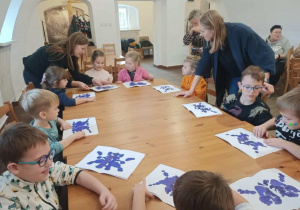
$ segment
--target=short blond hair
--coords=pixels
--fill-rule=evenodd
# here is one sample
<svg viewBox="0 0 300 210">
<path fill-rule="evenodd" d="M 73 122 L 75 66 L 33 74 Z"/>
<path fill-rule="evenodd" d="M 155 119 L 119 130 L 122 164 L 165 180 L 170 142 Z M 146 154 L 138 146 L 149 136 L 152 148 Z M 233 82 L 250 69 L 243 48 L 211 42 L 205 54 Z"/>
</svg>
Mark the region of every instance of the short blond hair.
<svg viewBox="0 0 300 210">
<path fill-rule="evenodd" d="M 27 92 L 22 96 L 21 101 L 21 105 L 23 108 L 31 117 L 36 118 L 38 117 L 40 112 L 43 111 L 47 111 L 51 106 L 55 104 L 59 104 L 59 99 L 57 95 L 50 91 L 42 89 L 34 89 Z"/>
<path fill-rule="evenodd" d="M 280 111 L 284 111 L 289 112 L 293 114 L 298 118 L 300 119 L 300 86 L 298 86 L 285 94 L 282 96 L 277 98 L 277 106 L 279 110 Z"/>
<path fill-rule="evenodd" d="M 196 69 L 198 64 L 199 59 L 200 61 L 200 56 L 192 55 L 188 56 L 187 57 L 184 61 L 186 63 L 190 63 L 191 70 L 192 69 Z"/>
<path fill-rule="evenodd" d="M 130 51 L 126 53 L 125 58 L 130 58 L 135 62 L 140 63 L 141 59 L 141 54 L 135 51 Z"/>
</svg>

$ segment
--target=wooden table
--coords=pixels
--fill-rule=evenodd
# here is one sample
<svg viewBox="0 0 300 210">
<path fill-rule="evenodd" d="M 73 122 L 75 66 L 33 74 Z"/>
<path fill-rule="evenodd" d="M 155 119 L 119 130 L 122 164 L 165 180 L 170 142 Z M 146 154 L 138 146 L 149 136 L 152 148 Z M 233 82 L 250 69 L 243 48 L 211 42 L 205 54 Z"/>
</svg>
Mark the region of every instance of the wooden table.
<svg viewBox="0 0 300 210">
<path fill-rule="evenodd" d="M 277 168 L 300 182 L 299 160 L 284 150 L 273 153 L 255 160 L 219 138 L 215 137 L 216 134 L 240 127 L 252 131 L 253 126 L 245 122 L 240 121 L 225 113 L 220 115 L 203 118 L 197 118 L 181 104 L 201 101 L 197 97 L 184 98 L 174 98 L 172 93 L 168 94 L 161 94 L 150 86 L 127 89 L 121 84 L 119 89 L 104 92 L 96 93 L 97 101 L 74 107 L 67 107 L 64 113 L 65 119 L 72 119 L 88 117 L 96 117 L 99 131 L 98 135 L 79 140 L 64 150 L 64 156 L 69 164 L 74 165 L 80 161 L 98 145 L 109 146 L 145 153 L 145 157 L 127 181 L 108 175 L 90 172 L 108 187 L 117 199 L 119 209 L 124 210 L 131 209 L 132 194 L 131 190 L 134 184 L 139 182 L 160 164 L 164 164 L 184 171 L 197 170 L 206 170 L 221 173 L 230 183 L 247 176 L 251 176 L 261 170 L 269 168 Z M 69 186 L 69 210 L 84 209 L 101 209 L 98 199 L 96 194 L 79 186 Z M 166 210 L 174 208 L 156 199 L 147 203 L 147 210 Z M 172 84 L 162 79 L 155 79 L 152 85 Z M 78 89 L 71 89 L 67 94 L 78 93 Z"/>
</svg>

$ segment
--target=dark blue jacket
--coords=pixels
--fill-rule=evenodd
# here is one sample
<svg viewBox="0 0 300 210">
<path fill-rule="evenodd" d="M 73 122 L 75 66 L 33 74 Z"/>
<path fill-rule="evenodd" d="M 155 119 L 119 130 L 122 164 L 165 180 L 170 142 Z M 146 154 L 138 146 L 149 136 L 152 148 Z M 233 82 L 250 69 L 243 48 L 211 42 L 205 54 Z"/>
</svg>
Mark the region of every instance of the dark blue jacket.
<svg viewBox="0 0 300 210">
<path fill-rule="evenodd" d="M 59 112 L 58 117 L 63 118 L 63 110 L 65 110 L 65 106 L 76 106 L 76 102 L 75 99 L 71 98 L 68 97 L 65 92 L 66 92 L 65 89 L 61 89 L 53 88 L 49 90 L 51 91 L 57 95 L 59 99 Z"/>
<path fill-rule="evenodd" d="M 226 31 L 227 35 L 227 39 L 235 61 L 238 67 L 241 72 L 247 68 L 250 65 L 260 66 L 265 72 L 275 73 L 275 63 L 274 52 L 266 42 L 255 32 L 249 27 L 241 23 L 225 23 Z M 218 51 L 212 54 L 209 53 L 211 48 L 205 40 L 202 56 L 198 64 L 197 69 L 195 74 L 207 78 L 211 77 L 211 69 L 213 69 L 213 73 L 217 95 L 216 104 L 220 106 L 224 97 L 226 82 L 220 71 L 222 71 L 218 65 Z"/>
</svg>

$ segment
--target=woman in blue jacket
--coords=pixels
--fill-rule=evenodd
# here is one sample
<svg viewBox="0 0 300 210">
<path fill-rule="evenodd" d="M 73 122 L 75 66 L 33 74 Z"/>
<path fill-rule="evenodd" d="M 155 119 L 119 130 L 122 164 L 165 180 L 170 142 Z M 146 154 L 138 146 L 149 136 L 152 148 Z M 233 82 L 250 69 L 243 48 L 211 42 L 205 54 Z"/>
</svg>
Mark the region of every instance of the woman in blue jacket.
<svg viewBox="0 0 300 210">
<path fill-rule="evenodd" d="M 194 79 L 190 90 L 181 92 L 175 96 L 181 95 L 185 97 L 191 96 L 202 77 L 207 78 L 211 77 L 211 68 L 213 71 L 213 76 L 215 81 L 216 95 L 217 93 L 216 105 L 221 106 L 226 89 L 229 95 L 238 92 L 238 87 L 237 82 L 240 81 L 241 72 L 250 65 L 260 66 L 264 70 L 266 79 L 264 89 L 266 91 L 270 94 L 274 92 L 274 87 L 266 83 L 270 77 L 270 73 L 274 73 L 275 66 L 274 53 L 265 41 L 249 27 L 240 23 L 224 23 L 223 19 L 218 12 L 214 10 L 210 10 L 203 15 L 200 19 L 200 29 L 201 35 L 205 40 L 204 47 L 201 59 L 198 64 Z"/>
<path fill-rule="evenodd" d="M 41 84 L 43 76 L 49 66 L 56 66 L 60 67 L 64 69 L 68 69 L 74 80 L 79 80 L 77 81 L 68 80 L 67 87 L 77 86 L 83 89 L 88 90 L 89 89 L 88 85 L 101 85 L 100 81 L 92 78 L 79 72 L 78 59 L 82 54 L 84 54 L 88 44 L 88 40 L 84 34 L 80 32 L 75 32 L 69 36 L 67 40 L 62 40 L 61 42 L 40 47 L 37 51 L 33 53 L 33 54 L 23 58 L 24 69 L 23 74 L 24 80 L 27 85 L 30 82 L 32 82 L 36 88 L 41 88 Z"/>
</svg>

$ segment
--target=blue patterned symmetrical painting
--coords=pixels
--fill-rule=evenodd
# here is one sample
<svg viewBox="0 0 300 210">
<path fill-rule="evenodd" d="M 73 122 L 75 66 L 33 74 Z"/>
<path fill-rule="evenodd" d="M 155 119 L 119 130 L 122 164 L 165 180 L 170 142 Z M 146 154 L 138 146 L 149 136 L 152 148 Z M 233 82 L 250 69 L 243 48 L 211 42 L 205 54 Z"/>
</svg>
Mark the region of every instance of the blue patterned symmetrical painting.
<svg viewBox="0 0 300 210">
<path fill-rule="evenodd" d="M 150 186 L 159 185 L 163 185 L 165 186 L 165 190 L 166 194 L 171 195 L 169 196 L 173 196 L 173 187 L 175 183 L 175 181 L 180 177 L 176 175 L 174 176 L 169 177 L 169 174 L 164 170 L 161 171 L 165 177 L 163 180 L 159 180 L 158 182 L 151 184 L 147 184 Z"/>
<path fill-rule="evenodd" d="M 182 90 L 172 85 L 162 85 L 160 86 L 154 86 L 153 88 L 164 94 L 167 93 L 169 93 L 181 91 Z"/>
<path fill-rule="evenodd" d="M 86 98 L 95 97 L 95 93 L 93 92 L 86 92 L 88 93 L 77 94 L 73 94 L 73 98 L 77 99 L 78 98 Z"/>
<path fill-rule="evenodd" d="M 277 169 L 266 169 L 256 174 L 252 177 L 245 178 L 238 181 L 230 185 L 230 186 L 249 201 L 255 209 L 291 209 L 296 209 L 300 207 L 300 183 L 285 174 Z"/>
<path fill-rule="evenodd" d="M 127 88 L 135 87 L 139 87 L 151 85 L 152 84 L 146 81 L 141 81 L 135 82 L 131 81 L 129 82 L 124 82 L 123 85 Z"/>
<path fill-rule="evenodd" d="M 214 107 L 211 105 L 205 102 L 199 102 L 197 103 L 183 104 L 183 106 L 193 113 L 197 118 L 200 117 L 204 117 L 218 115 L 222 114 L 222 113 L 218 108 Z"/>
<path fill-rule="evenodd" d="M 86 136 L 90 135 L 94 135 L 98 134 L 98 129 L 95 117 L 90 117 L 92 118 L 83 118 L 79 119 L 67 120 L 72 126 L 71 129 L 65 130 L 63 132 L 63 139 L 75 133 L 75 132 L 84 131 Z"/>
<path fill-rule="evenodd" d="M 102 86 L 97 86 L 90 88 L 93 90 L 97 92 L 105 91 L 108 90 L 112 90 L 120 87 L 116 85 L 104 85 Z"/>
</svg>

